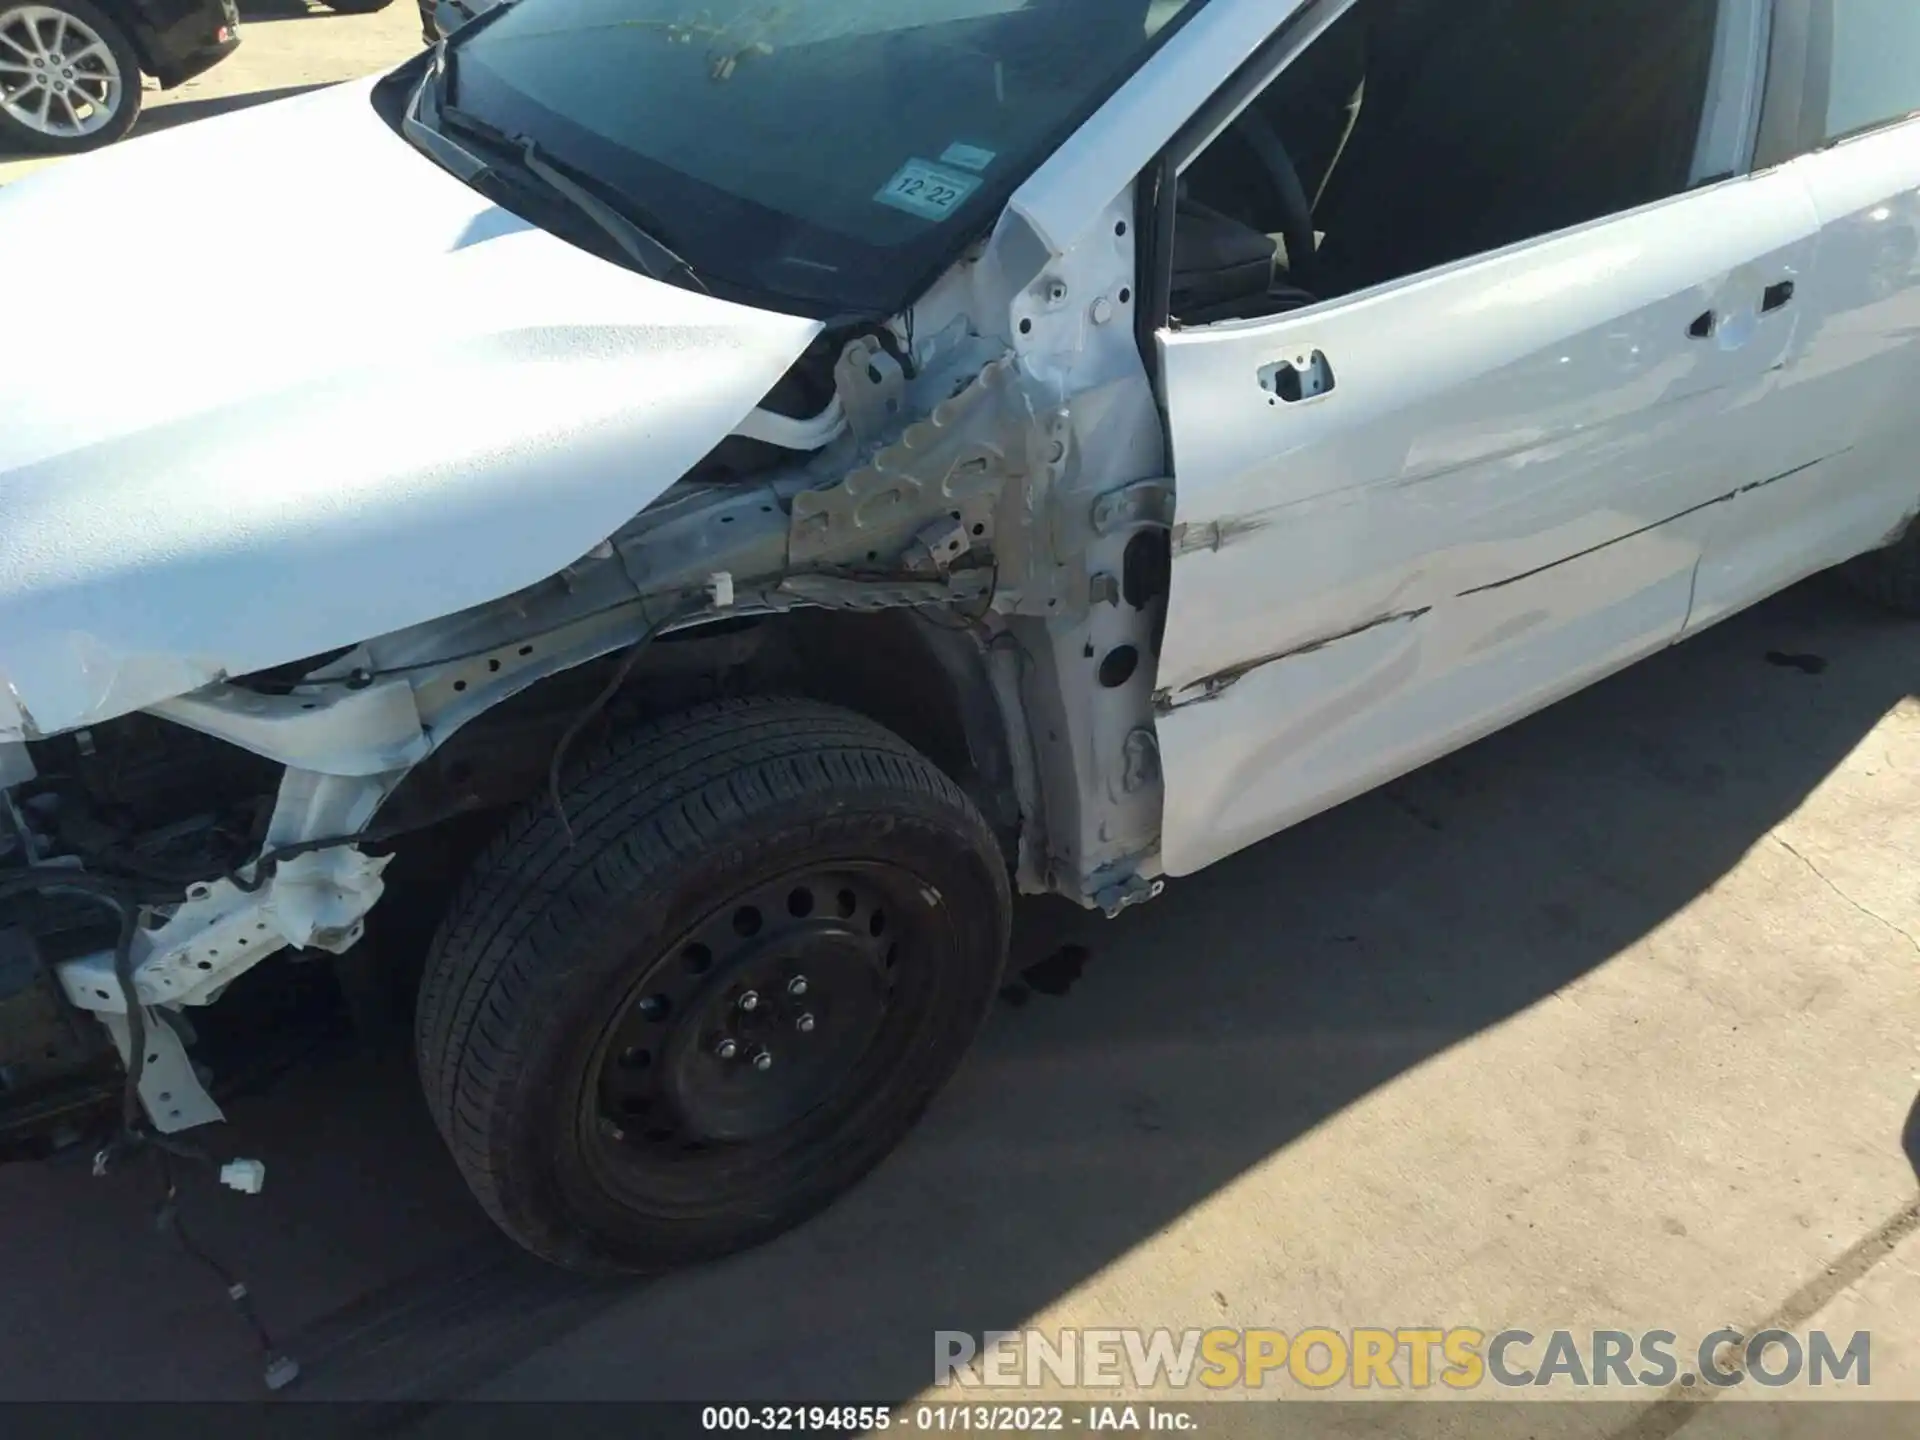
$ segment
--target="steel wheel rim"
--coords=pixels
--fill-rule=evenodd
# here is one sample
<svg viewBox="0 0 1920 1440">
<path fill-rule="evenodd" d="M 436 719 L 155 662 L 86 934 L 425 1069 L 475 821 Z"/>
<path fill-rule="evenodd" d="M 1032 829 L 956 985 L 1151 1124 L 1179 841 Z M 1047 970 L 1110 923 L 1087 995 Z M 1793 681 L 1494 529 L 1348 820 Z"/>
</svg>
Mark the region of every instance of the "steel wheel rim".
<svg viewBox="0 0 1920 1440">
<path fill-rule="evenodd" d="M 96 134 L 112 122 L 124 103 L 126 81 L 120 65 L 103 36 L 81 19 L 54 6 L 28 5 L 0 11 L 0 111 L 36 134 L 55 139 L 79 139 Z"/>
<path fill-rule="evenodd" d="M 906 870 L 885 863 L 851 861 L 814 864 L 751 886 L 689 928 L 641 972 L 606 1025 L 588 1065 L 578 1113 L 589 1167 L 614 1188 L 665 1209 L 677 1209 L 791 1154 L 839 1120 L 916 1022 L 932 931 L 924 883 Z M 730 1104 L 760 1088 L 775 1098 Z M 763 1068 L 754 1062 L 763 1051 L 773 1058 Z"/>
</svg>

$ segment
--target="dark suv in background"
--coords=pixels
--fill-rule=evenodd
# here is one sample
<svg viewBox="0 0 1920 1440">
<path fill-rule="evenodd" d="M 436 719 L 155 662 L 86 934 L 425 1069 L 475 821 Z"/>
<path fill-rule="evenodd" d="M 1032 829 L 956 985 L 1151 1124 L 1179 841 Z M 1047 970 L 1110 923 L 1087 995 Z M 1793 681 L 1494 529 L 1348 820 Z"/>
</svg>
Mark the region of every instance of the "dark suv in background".
<svg viewBox="0 0 1920 1440">
<path fill-rule="evenodd" d="M 130 133 L 142 108 L 141 75 L 151 75 L 162 89 L 172 89 L 217 64 L 238 46 L 240 23 L 237 0 L 0 0 L 0 156 L 13 150 L 66 155 L 105 146 Z M 324 0 L 325 8 L 339 15 L 367 14 L 386 8 L 393 0 Z"/>
</svg>

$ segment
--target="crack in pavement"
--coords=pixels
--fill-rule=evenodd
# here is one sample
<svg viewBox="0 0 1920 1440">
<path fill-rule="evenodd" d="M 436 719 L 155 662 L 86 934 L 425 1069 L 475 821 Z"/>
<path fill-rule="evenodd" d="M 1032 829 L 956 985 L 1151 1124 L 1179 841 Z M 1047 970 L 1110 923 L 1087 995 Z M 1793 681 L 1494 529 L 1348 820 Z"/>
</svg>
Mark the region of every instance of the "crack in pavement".
<svg viewBox="0 0 1920 1440">
<path fill-rule="evenodd" d="M 1914 1199 L 1793 1292 L 1779 1307 L 1752 1326 L 1740 1329 L 1746 1338 L 1771 1329 L 1792 1329 L 1805 1322 L 1894 1253 L 1901 1242 L 1920 1229 L 1920 1198 Z M 1666 1440 L 1700 1417 L 1706 1406 L 1735 1386 L 1705 1390 L 1674 1383 L 1631 1422 L 1610 1434 L 1607 1440 Z M 1725 1374 L 1740 1374 L 1745 1366 L 1731 1361 L 1720 1366 Z"/>
<path fill-rule="evenodd" d="M 1852 898 L 1820 870 L 1812 861 L 1778 833 L 1769 837 L 1798 860 L 1835 895 L 1857 911 L 1904 938 L 1916 951 L 1920 953 L 1920 942 L 1908 931 Z"/>
</svg>

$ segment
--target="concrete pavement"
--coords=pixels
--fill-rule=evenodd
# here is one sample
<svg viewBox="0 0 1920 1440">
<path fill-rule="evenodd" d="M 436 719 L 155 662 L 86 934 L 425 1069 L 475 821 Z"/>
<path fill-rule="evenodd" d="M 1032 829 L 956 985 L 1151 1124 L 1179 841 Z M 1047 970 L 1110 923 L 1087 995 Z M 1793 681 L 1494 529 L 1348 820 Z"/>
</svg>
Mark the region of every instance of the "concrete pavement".
<svg viewBox="0 0 1920 1440">
<path fill-rule="evenodd" d="M 307 1365 L 304 1394 L 367 1401 L 454 1397 L 906 1400 L 930 1383 L 934 1331 L 1106 1326 L 1664 1328 L 1695 1337 L 1724 1325 L 1873 1331 L 1874 1394 L 1920 1397 L 1919 1123 L 1920 1057 L 1920 627 L 1887 620 L 1819 580 L 1510 731 L 1217 867 L 1111 924 L 1048 902 L 1022 910 L 1014 982 L 977 1055 L 902 1152 L 828 1215 L 762 1252 L 641 1286 L 587 1286 L 539 1271 L 496 1237 L 461 1192 L 397 1059 L 321 1059 L 240 1108 L 220 1147 L 269 1160 L 266 1194 L 190 1196 L 196 1235 L 246 1275 L 267 1317 Z M 150 1237 L 141 1179 L 97 1181 L 69 1166 L 0 1171 L 8 1282 L 0 1288 L 0 1396 L 237 1397 L 257 1393 L 258 1361 L 216 1286 Z M 418 43 L 410 7 L 344 18 L 293 6 L 255 13 L 236 58 L 153 107 L 147 128 L 385 67 Z M 1565 1433 L 1694 1437 L 1729 1430 L 1754 1386 L 1703 1409 L 1569 1409 Z M 1833 1433 L 1825 1408 L 1777 1433 Z"/>
</svg>

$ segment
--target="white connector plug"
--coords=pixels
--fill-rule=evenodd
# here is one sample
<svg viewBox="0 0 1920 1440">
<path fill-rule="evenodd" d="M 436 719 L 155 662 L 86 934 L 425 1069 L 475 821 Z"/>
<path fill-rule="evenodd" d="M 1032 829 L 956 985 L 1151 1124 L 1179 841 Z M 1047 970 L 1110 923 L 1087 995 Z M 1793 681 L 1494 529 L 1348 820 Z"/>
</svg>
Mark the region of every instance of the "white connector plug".
<svg viewBox="0 0 1920 1440">
<path fill-rule="evenodd" d="M 223 1165 L 219 1173 L 220 1182 L 229 1188 L 245 1194 L 258 1194 L 263 1189 L 266 1170 L 264 1163 L 257 1160 L 247 1159 L 237 1159 Z"/>
</svg>

